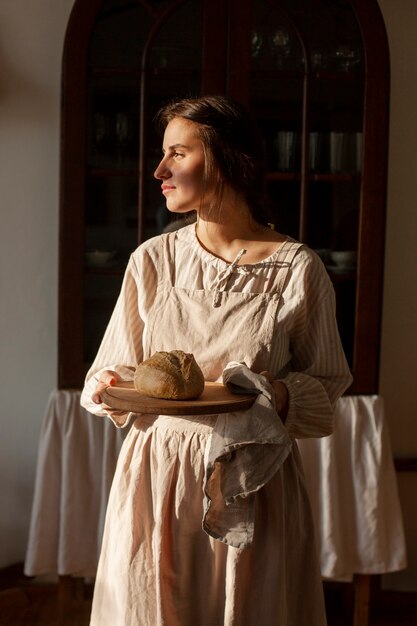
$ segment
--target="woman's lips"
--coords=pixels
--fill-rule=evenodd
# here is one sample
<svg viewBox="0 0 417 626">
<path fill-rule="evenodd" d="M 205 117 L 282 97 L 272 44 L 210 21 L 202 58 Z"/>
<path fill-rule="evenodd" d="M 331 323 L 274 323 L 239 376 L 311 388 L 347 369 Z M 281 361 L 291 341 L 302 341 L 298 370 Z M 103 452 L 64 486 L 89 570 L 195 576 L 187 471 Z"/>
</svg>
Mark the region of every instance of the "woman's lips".
<svg viewBox="0 0 417 626">
<path fill-rule="evenodd" d="M 163 193 L 168 192 L 175 189 L 175 186 L 163 185 L 161 186 L 162 192 Z"/>
</svg>

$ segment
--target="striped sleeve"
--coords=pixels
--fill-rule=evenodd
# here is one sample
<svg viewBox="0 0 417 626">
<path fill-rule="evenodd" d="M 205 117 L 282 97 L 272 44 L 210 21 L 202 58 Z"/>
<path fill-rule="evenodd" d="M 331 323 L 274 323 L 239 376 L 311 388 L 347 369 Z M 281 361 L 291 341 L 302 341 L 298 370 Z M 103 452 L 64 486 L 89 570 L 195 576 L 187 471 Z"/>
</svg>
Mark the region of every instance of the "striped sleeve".
<svg viewBox="0 0 417 626">
<path fill-rule="evenodd" d="M 289 409 L 286 421 L 286 426 L 290 435 L 295 438 L 321 437 L 331 434 L 333 427 L 333 415 L 336 401 L 352 382 L 352 377 L 343 350 L 337 326 L 335 310 L 335 297 L 333 287 L 324 267 L 319 259 L 311 257 L 302 275 L 302 290 L 304 297 L 300 298 L 291 333 L 291 370 L 283 379 L 289 393 Z"/>
<path fill-rule="evenodd" d="M 156 291 L 157 277 L 155 264 L 147 253 L 138 249 L 130 258 L 124 277 L 120 293 L 97 354 L 93 363 L 87 374 L 84 387 L 81 396 L 81 405 L 90 412 L 98 415 L 107 416 L 100 406 L 92 402 L 91 397 L 103 370 L 114 370 L 125 380 L 132 380 L 137 364 L 143 360 L 143 345 L 142 341 L 144 326 L 148 311 L 152 304 Z"/>
</svg>

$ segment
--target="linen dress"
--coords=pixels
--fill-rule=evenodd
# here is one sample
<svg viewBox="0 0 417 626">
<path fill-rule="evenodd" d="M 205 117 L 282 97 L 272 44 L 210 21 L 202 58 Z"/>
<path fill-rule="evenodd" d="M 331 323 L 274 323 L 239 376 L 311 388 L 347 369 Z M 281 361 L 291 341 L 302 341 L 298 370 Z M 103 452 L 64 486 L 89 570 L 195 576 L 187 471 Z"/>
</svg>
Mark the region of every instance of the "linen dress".
<svg viewBox="0 0 417 626">
<path fill-rule="evenodd" d="M 91 413 L 107 414 L 90 400 L 102 369 L 112 369 L 131 380 L 135 366 L 156 351 L 179 349 L 193 353 L 207 380 L 221 380 L 223 370 L 230 360 L 244 363 L 255 372 L 269 370 L 286 383 L 289 393 L 289 410 L 285 425 L 293 444 L 291 452 L 271 480 L 255 494 L 255 522 L 253 542 L 249 548 L 237 548 L 212 537 L 202 529 L 205 458 L 217 416 L 135 416 L 120 453 L 108 505 L 102 548 L 95 586 L 91 620 L 91 626 L 322 626 L 326 623 L 321 581 L 310 509 L 295 438 L 324 436 L 331 433 L 334 403 L 352 381 L 341 346 L 335 320 L 333 288 L 320 259 L 306 247 L 288 238 L 270 257 L 258 263 L 245 266 L 243 251 L 231 265 L 212 255 L 200 245 L 193 225 L 146 241 L 130 257 L 121 292 L 98 354 L 87 376 L 81 402 Z M 128 422 L 112 418 L 119 428 Z"/>
</svg>

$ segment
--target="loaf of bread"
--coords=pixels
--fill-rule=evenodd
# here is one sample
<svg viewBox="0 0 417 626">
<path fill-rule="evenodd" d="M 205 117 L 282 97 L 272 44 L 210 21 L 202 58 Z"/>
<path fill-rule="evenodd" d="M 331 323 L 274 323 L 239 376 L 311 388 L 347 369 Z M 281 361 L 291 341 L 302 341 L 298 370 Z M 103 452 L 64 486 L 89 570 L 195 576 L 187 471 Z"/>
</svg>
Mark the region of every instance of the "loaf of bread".
<svg viewBox="0 0 417 626">
<path fill-rule="evenodd" d="M 134 387 L 141 394 L 156 398 L 178 400 L 195 399 L 204 391 L 204 376 L 193 355 L 179 350 L 169 352 L 157 352 L 148 359 L 139 364 L 134 375 Z"/>
</svg>

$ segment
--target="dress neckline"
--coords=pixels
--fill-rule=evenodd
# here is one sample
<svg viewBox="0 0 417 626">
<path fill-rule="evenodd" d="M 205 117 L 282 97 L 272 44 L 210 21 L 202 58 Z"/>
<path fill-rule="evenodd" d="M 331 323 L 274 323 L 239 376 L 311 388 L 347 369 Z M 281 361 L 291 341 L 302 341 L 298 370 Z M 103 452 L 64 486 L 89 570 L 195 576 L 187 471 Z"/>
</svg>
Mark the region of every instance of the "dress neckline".
<svg viewBox="0 0 417 626">
<path fill-rule="evenodd" d="M 243 263 L 237 266 L 237 263 L 244 254 L 241 249 L 235 257 L 234 261 L 228 262 L 209 251 L 201 244 L 196 232 L 196 224 L 191 224 L 175 232 L 180 238 L 183 234 L 192 243 L 195 250 L 200 257 L 208 262 L 208 263 L 217 264 L 219 268 L 224 269 L 234 267 L 238 270 L 241 268 L 247 270 L 251 268 L 260 267 L 275 261 L 281 251 L 290 238 L 286 235 L 283 241 L 279 243 L 277 249 L 267 257 L 254 263 Z"/>
</svg>

